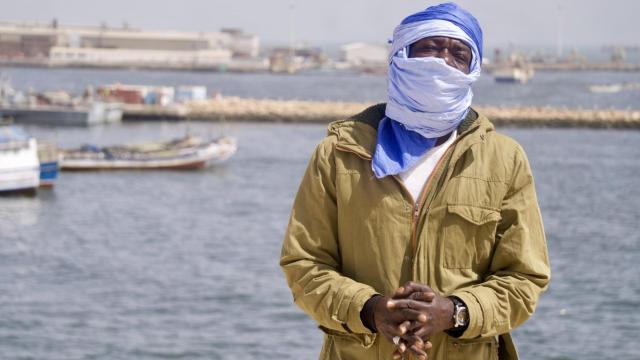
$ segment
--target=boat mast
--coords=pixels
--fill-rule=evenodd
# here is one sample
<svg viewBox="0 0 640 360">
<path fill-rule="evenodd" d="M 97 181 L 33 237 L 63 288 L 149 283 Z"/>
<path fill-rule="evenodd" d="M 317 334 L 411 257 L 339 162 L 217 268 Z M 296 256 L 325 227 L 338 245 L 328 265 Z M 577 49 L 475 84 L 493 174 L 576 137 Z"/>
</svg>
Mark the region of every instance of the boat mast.
<svg viewBox="0 0 640 360">
<path fill-rule="evenodd" d="M 562 11 L 563 9 L 561 3 L 558 2 L 557 7 L 557 24 L 556 41 L 556 45 L 557 59 L 559 60 L 562 58 L 563 54 L 563 20 Z"/>
<path fill-rule="evenodd" d="M 295 50 L 294 45 L 295 47 L 294 32 L 294 26 L 295 8 L 295 4 L 296 3 L 292 2 L 289 5 L 289 53 L 291 61 L 294 58 L 295 54 Z"/>
</svg>

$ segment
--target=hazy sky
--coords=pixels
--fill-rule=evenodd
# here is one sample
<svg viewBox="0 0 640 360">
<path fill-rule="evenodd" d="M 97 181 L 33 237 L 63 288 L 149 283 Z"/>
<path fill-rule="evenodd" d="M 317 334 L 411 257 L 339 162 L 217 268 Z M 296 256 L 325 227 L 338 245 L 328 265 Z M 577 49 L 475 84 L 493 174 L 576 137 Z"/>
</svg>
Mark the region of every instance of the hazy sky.
<svg viewBox="0 0 640 360">
<path fill-rule="evenodd" d="M 303 42 L 314 45 L 338 44 L 355 41 L 382 42 L 389 38 L 394 28 L 405 16 L 439 2 L 407 0 L 325 0 L 303 1 L 279 0 L 105 0 L 1 0 L 0 22 L 48 22 L 55 17 L 61 24 L 96 25 L 105 22 L 112 26 L 120 26 L 125 21 L 135 28 L 215 31 L 222 27 L 240 27 L 251 33 L 259 35 L 265 44 L 288 44 L 290 29 L 294 28 L 294 38 L 297 43 Z M 636 0 L 458 0 L 459 4 L 467 8 L 479 19 L 485 32 L 485 45 L 542 45 L 555 46 L 560 32 L 566 48 L 574 46 L 613 44 L 640 45 L 640 26 L 638 20 L 640 1 Z"/>
</svg>

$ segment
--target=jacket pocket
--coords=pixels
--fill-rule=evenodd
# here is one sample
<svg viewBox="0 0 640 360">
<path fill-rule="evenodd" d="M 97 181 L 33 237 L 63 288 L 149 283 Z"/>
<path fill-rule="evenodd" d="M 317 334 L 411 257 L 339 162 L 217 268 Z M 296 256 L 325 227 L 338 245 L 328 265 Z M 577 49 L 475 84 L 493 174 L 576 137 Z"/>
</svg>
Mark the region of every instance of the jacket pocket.
<svg viewBox="0 0 640 360">
<path fill-rule="evenodd" d="M 494 337 L 489 337 L 487 338 L 483 338 L 468 340 L 463 340 L 452 338 L 447 339 L 446 360 L 466 360 L 470 359 L 483 360 L 498 360 L 498 340 Z"/>
<path fill-rule="evenodd" d="M 476 268 L 480 270 L 488 266 L 495 238 L 497 224 L 500 219 L 500 213 L 496 210 L 469 205 L 460 205 L 448 204 L 447 209 L 447 214 L 444 220 L 442 233 L 443 255 L 443 264 L 444 268 L 461 269 Z"/>
</svg>

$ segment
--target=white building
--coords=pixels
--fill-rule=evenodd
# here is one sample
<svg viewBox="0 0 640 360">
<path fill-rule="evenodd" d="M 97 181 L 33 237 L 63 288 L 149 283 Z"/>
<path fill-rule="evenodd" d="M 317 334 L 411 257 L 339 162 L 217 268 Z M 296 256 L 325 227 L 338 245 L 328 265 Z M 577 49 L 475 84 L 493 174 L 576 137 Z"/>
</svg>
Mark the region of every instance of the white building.
<svg viewBox="0 0 640 360">
<path fill-rule="evenodd" d="M 244 33 L 241 29 L 222 29 L 220 34 L 228 36 L 223 41 L 223 46 L 233 52 L 234 57 L 251 58 L 255 58 L 259 55 L 260 47 L 259 39 L 257 36 Z"/>
<path fill-rule="evenodd" d="M 357 43 L 353 43 L 347 44 L 341 47 L 342 56 L 342 60 L 352 66 L 358 67 L 359 66 L 385 66 L 388 62 L 389 46 L 376 44 L 368 44 L 359 42 Z"/>
<path fill-rule="evenodd" d="M 113 67 L 140 66 L 145 67 L 206 68 L 212 68 L 229 65 L 232 55 L 230 50 L 221 49 L 215 50 L 204 50 L 182 51 L 158 50 L 118 49 L 53 47 L 50 52 L 50 65 L 55 66 L 98 66 Z"/>
</svg>

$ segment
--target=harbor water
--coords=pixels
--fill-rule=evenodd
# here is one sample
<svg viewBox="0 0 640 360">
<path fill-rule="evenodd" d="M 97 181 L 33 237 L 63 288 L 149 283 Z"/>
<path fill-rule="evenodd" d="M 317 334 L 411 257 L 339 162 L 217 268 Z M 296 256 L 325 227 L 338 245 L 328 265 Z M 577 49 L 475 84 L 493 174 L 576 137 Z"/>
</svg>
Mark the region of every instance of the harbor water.
<svg viewBox="0 0 640 360">
<path fill-rule="evenodd" d="M 295 306 L 278 265 L 280 246 L 295 192 L 313 149 L 326 132 L 323 125 L 147 122 L 88 128 L 62 128 L 26 127 L 31 134 L 56 141 L 65 148 L 90 143 L 102 145 L 179 137 L 187 131 L 207 136 L 230 135 L 237 137 L 240 150 L 227 164 L 202 171 L 149 171 L 62 173 L 53 191 L 41 191 L 34 197 L 0 197 L 0 359 L 315 359 L 320 351 L 322 336 L 314 323 Z M 522 143 L 531 162 L 547 234 L 553 278 L 532 319 L 513 332 L 523 359 L 639 359 L 640 306 L 640 236 L 637 231 L 640 220 L 640 132 L 578 129 L 498 129 Z M 203 79 L 219 86 L 224 95 L 228 84 L 238 96 L 286 98 L 294 97 L 375 100 L 384 95 L 384 78 L 353 75 L 339 87 L 330 86 L 323 76 L 199 75 Z M 35 88 L 71 88 L 114 81 L 148 83 L 153 79 L 159 83 L 196 81 L 196 75 L 187 73 L 92 71 L 7 69 L 15 86 L 29 84 Z M 628 100 L 598 100 L 603 107 L 637 107 L 637 93 L 627 93 Z M 566 87 L 578 89 L 583 75 L 561 74 L 571 80 Z M 588 106 L 579 96 L 592 96 L 581 92 L 577 99 L 563 94 L 565 101 Z M 504 96 L 482 99 L 491 104 L 510 101 Z M 601 82 L 616 82 L 618 74 L 611 74 Z M 487 83 L 494 93 L 507 91 Z"/>
<path fill-rule="evenodd" d="M 384 101 L 386 96 L 386 76 L 337 72 L 319 71 L 293 75 L 216 73 L 168 71 L 137 71 L 78 69 L 28 69 L 8 68 L 0 70 L 0 74 L 10 79 L 16 89 L 26 91 L 30 89 L 37 91 L 57 89 L 70 91 L 79 94 L 89 86 L 95 88 L 101 85 L 115 83 L 176 86 L 181 85 L 206 85 L 211 92 L 218 92 L 224 96 L 232 96 L 277 99 L 325 100 L 360 102 L 371 102 Z M 523 86 L 518 84 L 496 84 L 490 75 L 483 74 L 474 87 L 474 104 L 498 106 L 546 106 L 597 109 L 627 109 L 640 110 L 640 90 L 636 89 L 614 93 L 593 93 L 588 86 L 614 84 L 640 84 L 640 72 L 600 72 L 576 71 L 572 72 L 537 72 L 529 84 Z"/>
</svg>

